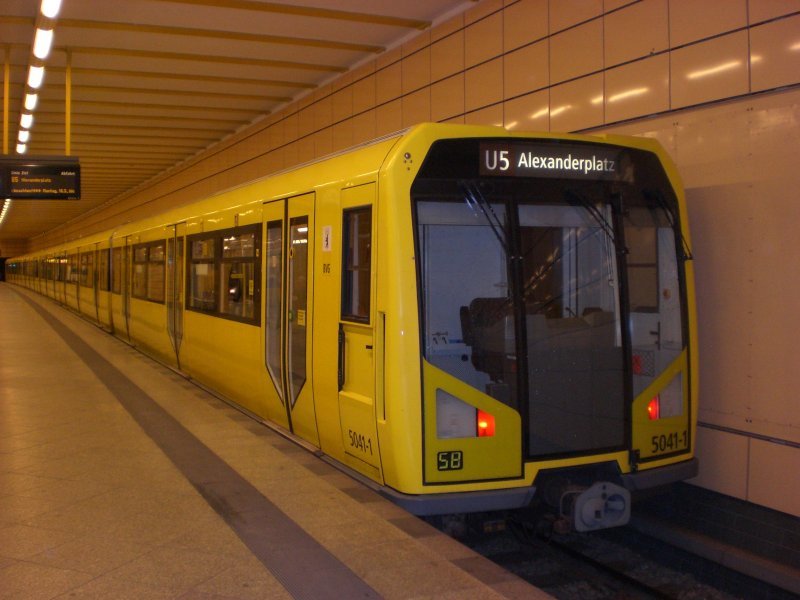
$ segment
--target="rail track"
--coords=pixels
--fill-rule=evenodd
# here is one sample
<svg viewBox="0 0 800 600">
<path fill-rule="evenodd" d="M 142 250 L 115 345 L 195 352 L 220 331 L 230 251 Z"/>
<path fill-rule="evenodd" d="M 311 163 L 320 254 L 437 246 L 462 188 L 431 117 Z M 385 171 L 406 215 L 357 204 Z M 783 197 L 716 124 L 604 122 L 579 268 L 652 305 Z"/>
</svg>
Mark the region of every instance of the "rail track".
<svg viewBox="0 0 800 600">
<path fill-rule="evenodd" d="M 499 518 L 488 520 L 467 516 L 455 529 L 461 541 L 488 558 L 560 600 L 727 600 L 756 598 L 766 600 L 797 600 L 793 595 L 720 566 L 642 534 L 628 527 L 590 533 L 556 534 L 549 519 L 527 511 L 516 511 Z"/>
</svg>

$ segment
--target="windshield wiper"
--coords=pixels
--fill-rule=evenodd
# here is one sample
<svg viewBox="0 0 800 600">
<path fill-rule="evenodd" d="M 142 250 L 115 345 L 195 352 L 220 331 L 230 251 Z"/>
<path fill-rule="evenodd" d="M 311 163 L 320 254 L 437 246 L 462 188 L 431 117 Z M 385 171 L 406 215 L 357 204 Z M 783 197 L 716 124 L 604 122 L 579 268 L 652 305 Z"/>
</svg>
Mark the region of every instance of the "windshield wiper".
<svg viewBox="0 0 800 600">
<path fill-rule="evenodd" d="M 618 244 L 612 225 L 608 221 L 603 214 L 602 210 L 590 202 L 583 196 L 579 193 L 570 189 L 565 189 L 564 194 L 566 201 L 572 205 L 579 205 L 587 211 L 590 215 L 600 226 L 602 230 L 612 242 L 618 253 L 625 253 L 626 249 Z"/>
<path fill-rule="evenodd" d="M 693 260 L 693 255 L 679 225 L 679 220 L 672 205 L 667 202 L 661 189 L 643 189 L 642 192 L 646 199 L 655 203 L 666 213 L 670 226 L 677 236 L 679 241 L 678 258 L 681 260 Z"/>
<path fill-rule="evenodd" d="M 509 254 L 509 247 L 508 242 L 503 224 L 485 197 L 476 183 L 465 180 L 460 180 L 458 184 L 464 195 L 465 202 L 474 213 L 477 213 L 476 207 L 480 210 L 499 242 L 507 257 Z"/>
</svg>

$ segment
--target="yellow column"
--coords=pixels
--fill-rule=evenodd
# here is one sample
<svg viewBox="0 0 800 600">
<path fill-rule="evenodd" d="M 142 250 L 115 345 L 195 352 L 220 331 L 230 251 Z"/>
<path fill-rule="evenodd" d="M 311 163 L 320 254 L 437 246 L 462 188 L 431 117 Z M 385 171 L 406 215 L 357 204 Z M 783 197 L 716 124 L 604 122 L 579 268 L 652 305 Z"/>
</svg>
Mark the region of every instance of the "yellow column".
<svg viewBox="0 0 800 600">
<path fill-rule="evenodd" d="M 9 100 L 10 78 L 10 51 L 7 45 L 5 49 L 4 76 L 3 109 L 3 154 L 9 154 Z"/>
<path fill-rule="evenodd" d="M 66 63 L 65 116 L 65 155 L 69 156 L 71 153 L 71 81 L 72 77 L 71 66 L 71 53 L 68 49 L 66 52 Z"/>
</svg>

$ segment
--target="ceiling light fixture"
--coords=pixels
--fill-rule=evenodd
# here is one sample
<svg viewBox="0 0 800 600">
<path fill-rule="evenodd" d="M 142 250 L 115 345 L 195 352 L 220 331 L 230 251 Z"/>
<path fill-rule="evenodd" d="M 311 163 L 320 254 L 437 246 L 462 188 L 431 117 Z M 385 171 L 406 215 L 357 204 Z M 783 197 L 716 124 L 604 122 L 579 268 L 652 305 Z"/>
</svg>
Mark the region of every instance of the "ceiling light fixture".
<svg viewBox="0 0 800 600">
<path fill-rule="evenodd" d="M 53 29 L 45 29 L 37 28 L 36 31 L 34 40 L 33 51 L 34 56 L 42 60 L 46 59 L 50 52 L 52 44 L 54 33 Z"/>
<path fill-rule="evenodd" d="M 23 154 L 25 153 L 27 149 L 26 145 L 22 143 L 18 143 L 16 147 L 16 152 L 19 154 Z"/>
<path fill-rule="evenodd" d="M 40 10 L 42 15 L 48 18 L 55 18 L 60 10 L 62 0 L 42 0 Z"/>
<path fill-rule="evenodd" d="M 38 100 L 38 94 L 30 93 L 26 93 L 24 101 L 24 107 L 29 111 L 35 110 Z"/>
<path fill-rule="evenodd" d="M 27 82 L 28 86 L 34 89 L 38 89 L 41 85 L 43 81 L 45 71 L 44 66 L 37 66 L 31 65 L 29 69 L 28 79 Z"/>
<path fill-rule="evenodd" d="M 10 208 L 11 204 L 11 199 L 5 199 L 0 210 L 0 225 L 2 224 L 6 217 Z"/>
<path fill-rule="evenodd" d="M 26 144 L 28 141 L 30 137 L 30 131 L 25 129 L 20 129 L 19 133 L 18 134 L 18 141 L 21 143 Z"/>
<path fill-rule="evenodd" d="M 26 129 L 30 129 L 33 124 L 33 113 L 22 113 L 20 119 L 20 124 L 22 128 Z"/>
</svg>

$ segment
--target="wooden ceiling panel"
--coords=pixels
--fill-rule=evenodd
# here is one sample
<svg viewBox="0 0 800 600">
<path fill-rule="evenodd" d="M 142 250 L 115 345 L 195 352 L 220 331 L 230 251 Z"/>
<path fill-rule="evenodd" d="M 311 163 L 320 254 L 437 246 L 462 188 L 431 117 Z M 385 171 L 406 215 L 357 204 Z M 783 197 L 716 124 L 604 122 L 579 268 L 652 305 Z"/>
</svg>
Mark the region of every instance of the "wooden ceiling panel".
<svg viewBox="0 0 800 600">
<path fill-rule="evenodd" d="M 127 0 L 118 3 L 93 0 L 64 0 L 55 27 L 54 50 L 46 61 L 46 70 L 28 146 L 28 155 L 57 155 L 65 153 L 65 85 L 68 59 L 71 70 L 71 152 L 81 160 L 83 198 L 79 201 L 14 201 L 0 229 L 0 240 L 27 240 L 105 205 L 253 122 L 427 27 L 439 16 L 469 7 L 466 0 L 339 0 L 334 3 L 321 0 Z M 0 9 L 0 55 L 9 65 L 8 89 L 10 154 L 14 152 L 39 0 L 3 0 Z"/>
</svg>

